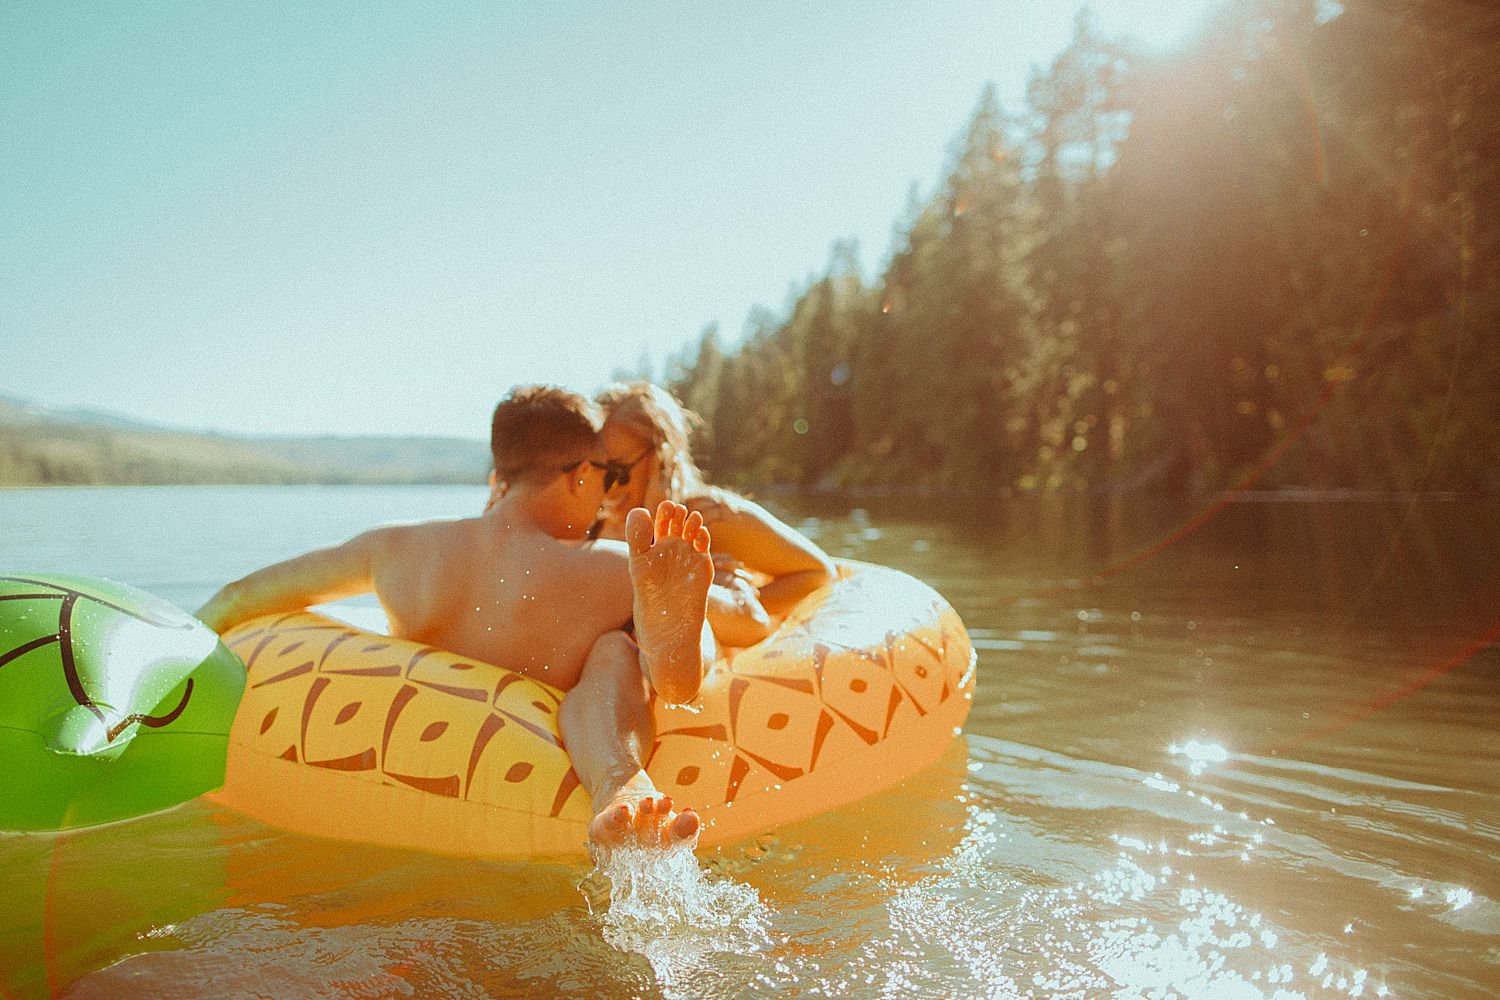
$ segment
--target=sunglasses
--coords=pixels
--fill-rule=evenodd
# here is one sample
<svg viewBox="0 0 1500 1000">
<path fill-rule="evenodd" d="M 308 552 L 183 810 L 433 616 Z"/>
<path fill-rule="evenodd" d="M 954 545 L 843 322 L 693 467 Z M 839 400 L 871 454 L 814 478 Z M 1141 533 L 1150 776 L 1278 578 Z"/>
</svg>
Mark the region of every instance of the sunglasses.
<svg viewBox="0 0 1500 1000">
<path fill-rule="evenodd" d="M 617 485 L 624 486 L 629 484 L 631 477 L 631 470 L 655 449 L 649 447 L 635 459 L 627 463 L 611 461 L 599 462 L 589 459 L 583 459 L 559 468 L 562 473 L 571 473 L 581 465 L 586 465 L 604 472 L 603 487 L 607 491 Z"/>
<path fill-rule="evenodd" d="M 580 467 L 586 465 L 596 469 L 604 470 L 606 474 L 606 485 L 609 481 L 610 471 L 610 464 L 597 462 L 590 459 L 582 459 L 564 466 L 559 467 L 559 471 L 566 474 L 570 474 Z"/>
<path fill-rule="evenodd" d="M 623 462 L 607 461 L 601 467 L 605 469 L 604 486 L 607 491 L 617 485 L 622 486 L 628 485 L 631 479 L 632 469 L 653 452 L 654 448 L 649 446 L 636 458 L 627 463 Z"/>
</svg>

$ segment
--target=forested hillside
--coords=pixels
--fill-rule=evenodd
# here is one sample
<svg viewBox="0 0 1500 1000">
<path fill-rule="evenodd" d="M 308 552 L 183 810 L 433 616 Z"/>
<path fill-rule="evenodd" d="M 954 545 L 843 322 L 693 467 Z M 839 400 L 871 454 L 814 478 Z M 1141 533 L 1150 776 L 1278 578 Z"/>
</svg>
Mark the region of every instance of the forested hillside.
<svg viewBox="0 0 1500 1000">
<path fill-rule="evenodd" d="M 1097 34 L 1081 16 L 1071 45 L 1030 83 L 1026 105 L 1008 116 L 987 91 L 958 137 L 946 179 L 932 195 L 912 198 L 879 276 L 863 280 L 851 247 L 835 245 L 828 268 L 783 313 L 752 316 L 746 340 L 726 347 L 713 328 L 666 375 L 675 392 L 706 419 L 700 456 L 714 477 L 732 482 L 917 487 L 984 492 L 1037 489 L 1170 490 L 1284 486 L 1392 490 L 1500 489 L 1500 351 L 1496 350 L 1500 173 L 1500 4 L 1459 0 L 1230 0 L 1196 44 L 1155 59 Z"/>
<path fill-rule="evenodd" d="M 489 468 L 488 447 L 481 442 L 438 438 L 252 438 L 165 430 L 95 414 L 54 412 L 15 400 L 0 399 L 0 485 L 315 483 L 483 483 Z"/>
</svg>

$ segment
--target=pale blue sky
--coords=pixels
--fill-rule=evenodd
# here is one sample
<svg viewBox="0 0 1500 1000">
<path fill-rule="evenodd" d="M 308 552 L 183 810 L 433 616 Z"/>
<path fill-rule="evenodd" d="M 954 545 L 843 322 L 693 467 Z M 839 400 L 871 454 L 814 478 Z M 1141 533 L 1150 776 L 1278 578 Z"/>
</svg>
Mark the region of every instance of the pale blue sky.
<svg viewBox="0 0 1500 1000">
<path fill-rule="evenodd" d="M 678 3 L 61 3 L 3 1 L 0 17 L 0 393 L 59 406 L 87 406 L 175 426 L 249 433 L 430 433 L 483 438 L 494 402 L 514 383 L 549 380 L 592 393 L 646 353 L 657 368 L 712 321 L 733 342 L 755 304 L 781 310 L 791 288 L 824 268 L 833 240 L 856 238 L 867 277 L 879 271 L 911 185 L 925 195 L 938 183 L 950 144 L 990 80 L 1007 110 L 1018 110 L 1030 66 L 1049 62 L 1071 34 L 1074 0 L 964 2 Z M 1163 43 L 1182 33 L 1212 0 L 1100 0 L 1092 5 L 1100 27 Z"/>
</svg>

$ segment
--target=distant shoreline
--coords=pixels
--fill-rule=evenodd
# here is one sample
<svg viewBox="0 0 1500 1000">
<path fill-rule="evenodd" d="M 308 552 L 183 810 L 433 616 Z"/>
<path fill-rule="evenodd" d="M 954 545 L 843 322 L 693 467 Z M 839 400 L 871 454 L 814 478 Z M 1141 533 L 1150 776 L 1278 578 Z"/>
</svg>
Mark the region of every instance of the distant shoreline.
<svg viewBox="0 0 1500 1000">
<path fill-rule="evenodd" d="M 149 426 L 90 411 L 59 411 L 27 401 L 0 397 L 0 486 L 15 487 L 150 485 L 427 485 L 484 483 L 491 467 L 489 448 L 485 442 L 459 438 L 371 436 L 243 437 Z"/>
<path fill-rule="evenodd" d="M 487 488 L 485 482 L 477 480 L 473 482 L 449 481 L 416 481 L 308 482 L 144 483 L 0 483 L 0 492 L 90 490 L 154 490 L 165 489 L 232 490 L 253 488 L 330 490 L 335 489 L 429 488 L 436 487 L 483 490 Z"/>
</svg>

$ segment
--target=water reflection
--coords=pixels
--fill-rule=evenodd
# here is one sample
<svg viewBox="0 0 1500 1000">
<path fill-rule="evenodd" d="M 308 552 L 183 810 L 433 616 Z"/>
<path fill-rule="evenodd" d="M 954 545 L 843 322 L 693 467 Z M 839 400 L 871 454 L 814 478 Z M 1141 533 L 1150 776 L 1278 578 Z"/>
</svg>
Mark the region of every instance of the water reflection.
<svg viewBox="0 0 1500 1000">
<path fill-rule="evenodd" d="M 200 995 L 205 980 L 225 995 L 663 996 L 1324 997 L 1489 998 L 1500 975 L 1500 902 L 1491 873 L 1500 850 L 1500 705 L 1493 596 L 1500 591 L 1500 504 L 1454 501 L 1416 511 L 1379 504 L 1235 504 L 1165 548 L 1199 507 L 1115 497 L 942 505 L 929 500 L 769 501 L 839 555 L 894 565 L 935 585 L 962 613 L 979 651 L 980 682 L 966 735 L 939 764 L 895 790 L 704 858 L 702 880 L 745 905 L 672 901 L 681 949 L 651 955 L 649 941 L 672 938 L 645 924 L 611 942 L 610 915 L 579 898 L 583 864 L 489 865 L 298 839 L 205 806 L 68 845 L 50 874 L 47 853 L 0 840 L 7 900 L 17 900 L 4 941 L 40 949 L 47 879 L 69 891 L 52 897 L 59 991 L 79 996 Z M 190 606 L 228 575 L 213 540 L 238 530 L 227 522 L 188 542 L 171 575 Z M 282 508 L 264 491 L 252 498 L 263 519 L 294 521 L 310 498 L 295 492 Z M 45 996 L 46 978 L 33 963 L 25 993 Z M 381 518 L 365 508 L 349 515 L 361 525 Z M 213 505 L 239 510 L 231 494 Z"/>
<path fill-rule="evenodd" d="M 1168 753 L 1173 756 L 1182 756 L 1187 758 L 1189 762 L 1188 767 L 1189 773 L 1195 776 L 1202 774 L 1211 763 L 1222 763 L 1228 759 L 1228 752 L 1219 744 L 1190 740 L 1181 746 L 1174 744 L 1168 747 Z"/>
</svg>

